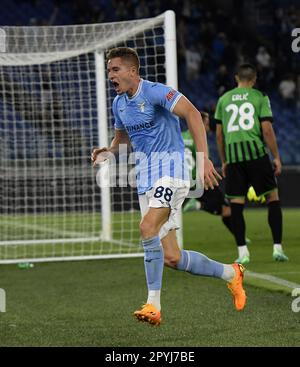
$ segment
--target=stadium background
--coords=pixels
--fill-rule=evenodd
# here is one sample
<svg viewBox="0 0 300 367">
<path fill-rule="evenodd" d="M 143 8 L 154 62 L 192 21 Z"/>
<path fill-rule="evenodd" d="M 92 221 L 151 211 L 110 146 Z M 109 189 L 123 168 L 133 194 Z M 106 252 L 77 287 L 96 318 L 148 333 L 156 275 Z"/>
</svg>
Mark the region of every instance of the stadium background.
<svg viewBox="0 0 300 367">
<path fill-rule="evenodd" d="M 142 259 L 123 260 L 105 260 L 90 262 L 71 262 L 60 264 L 42 264 L 25 273 L 10 265 L 1 266 L 1 287 L 7 290 L 7 313 L 0 318 L 1 333 L 0 345 L 48 345 L 157 346 L 234 345 L 299 346 L 299 315 L 291 312 L 290 287 L 248 279 L 247 284 L 249 303 L 244 314 L 233 313 L 224 285 L 211 279 L 199 283 L 196 277 L 181 277 L 166 269 L 165 274 L 165 311 L 166 325 L 158 331 L 136 324 L 127 316 L 144 296 L 145 289 Z M 293 53 L 291 49 L 291 30 L 300 26 L 298 0 L 218 1 L 187 1 L 171 0 L 164 3 L 160 1 L 50 0 L 1 0 L 0 25 L 55 25 L 97 23 L 151 17 L 173 8 L 177 16 L 178 76 L 179 88 L 198 108 L 213 112 L 219 95 L 234 85 L 234 68 L 241 61 L 251 61 L 258 67 L 259 73 L 258 87 L 266 92 L 270 97 L 274 114 L 274 126 L 285 171 L 280 179 L 280 190 L 284 206 L 299 206 L 300 158 L 300 53 Z M 253 260 L 249 267 L 252 271 L 279 276 L 286 280 L 299 283 L 299 209 L 285 211 L 285 239 L 290 262 L 285 264 L 274 264 L 270 256 L 270 238 L 264 214 L 259 210 L 247 211 L 246 218 L 253 245 Z M 188 213 L 183 219 L 189 248 L 199 251 L 199 220 L 201 220 L 201 236 L 206 238 L 201 245 L 201 251 L 221 261 L 230 261 L 235 254 L 233 241 L 229 234 L 222 232 L 219 219 L 203 213 Z M 210 149 L 213 160 L 219 165 L 214 138 L 210 135 Z M 7 150 L 13 156 L 20 153 L 15 145 Z M 196 288 L 201 298 L 201 308 L 198 298 L 191 296 Z M 174 308 L 174 294 L 181 295 L 178 300 Z M 9 85 L 9 81 L 4 81 L 6 93 Z M 120 298 L 122 302 L 122 309 L 120 314 Z M 181 315 L 182 308 L 188 311 Z M 196 308 L 198 317 L 193 316 Z M 0 101 L 0 115 L 3 108 Z M 79 179 L 78 190 L 82 183 Z"/>
<path fill-rule="evenodd" d="M 151 17 L 159 14 L 168 9 L 173 9 L 176 13 L 177 26 L 178 78 L 179 89 L 200 109 L 213 113 L 219 96 L 234 86 L 234 72 L 237 64 L 243 61 L 250 61 L 258 67 L 258 78 L 257 87 L 270 96 L 274 117 L 274 126 L 277 136 L 282 162 L 285 168 L 279 180 L 282 204 L 286 206 L 300 206 L 300 197 L 297 192 L 300 175 L 299 167 L 300 162 L 300 54 L 291 50 L 291 30 L 300 25 L 300 13 L 297 0 L 216 1 L 202 1 L 190 0 L 186 1 L 172 0 L 167 2 L 126 0 L 122 1 L 86 0 L 31 0 L 25 1 L 17 0 L 9 1 L 1 0 L 0 25 L 51 25 L 82 24 L 119 21 Z M 211 157 L 218 167 L 219 161 L 214 136 L 210 133 L 209 138 Z M 18 145 L 7 148 L 12 156 L 18 156 Z M 6 93 L 8 93 L 9 80 L 2 80 L 6 85 Z M 0 114 L 4 108 L 0 106 Z M 52 154 L 50 146 L 48 154 Z M 82 185 L 79 179 L 78 186 Z M 30 148 L 30 142 L 26 145 Z"/>
</svg>

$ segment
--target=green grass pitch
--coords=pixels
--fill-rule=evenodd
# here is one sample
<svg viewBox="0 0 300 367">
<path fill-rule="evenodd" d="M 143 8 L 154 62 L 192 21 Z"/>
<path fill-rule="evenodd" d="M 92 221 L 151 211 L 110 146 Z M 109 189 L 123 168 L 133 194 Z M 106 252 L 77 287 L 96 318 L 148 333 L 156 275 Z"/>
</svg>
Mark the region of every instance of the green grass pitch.
<svg viewBox="0 0 300 367">
<path fill-rule="evenodd" d="M 246 277 L 245 289 L 248 295 L 248 302 L 244 311 L 239 313 L 234 310 L 230 294 L 222 280 L 194 276 L 165 268 L 162 295 L 162 307 L 163 323 L 159 328 L 136 321 L 131 315 L 146 299 L 146 286 L 142 258 L 129 259 L 43 263 L 36 264 L 34 268 L 27 270 L 19 270 L 16 265 L 0 265 L 0 287 L 6 291 L 6 313 L 0 313 L 0 346 L 171 346 L 300 346 L 300 313 L 293 312 L 291 307 L 293 298 L 289 289 L 284 286 Z M 267 210 L 246 210 L 247 234 L 253 242 L 250 246 L 251 260 L 248 269 L 253 272 L 268 274 L 300 285 L 300 209 L 284 209 L 284 243 L 286 252 L 290 259 L 289 263 L 275 263 L 272 259 L 272 244 L 270 231 L 267 224 Z M 232 237 L 222 224 L 220 218 L 202 212 L 192 212 L 184 215 L 184 248 L 198 250 L 219 261 L 230 263 L 236 258 L 236 250 Z"/>
</svg>

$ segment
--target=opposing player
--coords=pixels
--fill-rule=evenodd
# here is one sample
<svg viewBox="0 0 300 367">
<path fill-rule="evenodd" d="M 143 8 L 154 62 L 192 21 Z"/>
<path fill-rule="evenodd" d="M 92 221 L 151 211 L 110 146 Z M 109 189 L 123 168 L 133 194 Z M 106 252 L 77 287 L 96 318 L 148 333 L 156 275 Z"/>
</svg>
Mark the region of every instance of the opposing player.
<svg viewBox="0 0 300 367">
<path fill-rule="evenodd" d="M 191 132 L 198 151 L 203 152 L 204 178 L 204 186 L 212 188 L 218 185 L 219 176 L 208 157 L 205 131 L 199 111 L 194 107 L 190 101 L 177 91 L 160 83 L 155 83 L 142 79 L 139 74 L 140 65 L 138 56 L 135 50 L 125 47 L 111 49 L 107 56 L 108 78 L 113 85 L 117 94 L 113 102 L 113 112 L 115 120 L 115 135 L 109 148 L 94 149 L 91 158 L 95 165 L 106 159 L 109 153 L 117 154 L 120 144 L 131 144 L 136 156 L 136 171 L 139 202 L 142 215 L 140 230 L 144 252 L 144 261 L 148 293 L 147 303 L 139 310 L 134 313 L 135 318 L 154 324 L 161 324 L 161 308 L 160 297 L 164 264 L 178 270 L 186 271 L 193 274 L 221 278 L 228 282 L 228 286 L 232 293 L 236 310 L 244 309 L 246 297 L 242 284 L 244 269 L 240 264 L 227 265 L 211 260 L 201 253 L 185 250 L 181 251 L 177 243 L 175 230 L 179 227 L 176 218 L 176 214 L 189 190 L 189 182 L 184 164 L 184 146 L 181 134 L 178 116 L 185 119 Z"/>
<path fill-rule="evenodd" d="M 183 207 L 183 212 L 186 212 L 194 210 L 202 210 L 214 215 L 217 215 L 221 217 L 223 223 L 230 232 L 232 234 L 233 234 L 231 222 L 231 210 L 229 200 L 225 196 L 223 192 L 219 187 L 215 187 L 214 190 L 206 190 L 203 195 L 199 198 L 192 198 L 187 200 Z M 196 148 L 190 132 L 191 131 L 187 130 L 182 132 L 182 136 L 184 141 L 186 157 L 190 166 L 193 171 L 193 176 L 195 176 Z M 212 124 L 208 113 L 201 110 L 201 116 L 207 133 L 211 132 L 215 132 L 215 124 Z M 250 244 L 250 241 L 247 237 L 245 240 L 246 244 Z"/>
<path fill-rule="evenodd" d="M 276 178 L 281 172 L 281 163 L 275 135 L 272 125 L 272 113 L 269 98 L 259 91 L 253 88 L 256 81 L 256 69 L 250 64 L 242 64 L 238 69 L 236 77 L 237 87 L 227 92 L 219 99 L 215 113 L 215 118 L 217 122 L 217 141 L 219 154 L 222 162 L 223 175 L 226 176 L 226 196 L 231 200 L 232 226 L 238 248 L 238 262 L 244 264 L 249 263 L 250 259 L 249 251 L 245 241 L 245 224 L 243 213 L 245 199 L 249 186 L 253 186 L 257 196 L 265 195 L 268 206 L 268 221 L 273 237 L 273 259 L 277 261 L 287 261 L 288 257 L 284 253 L 282 247 L 282 213 L 279 198 Z M 268 155 L 266 147 L 270 150 L 273 157 L 273 167 Z"/>
</svg>

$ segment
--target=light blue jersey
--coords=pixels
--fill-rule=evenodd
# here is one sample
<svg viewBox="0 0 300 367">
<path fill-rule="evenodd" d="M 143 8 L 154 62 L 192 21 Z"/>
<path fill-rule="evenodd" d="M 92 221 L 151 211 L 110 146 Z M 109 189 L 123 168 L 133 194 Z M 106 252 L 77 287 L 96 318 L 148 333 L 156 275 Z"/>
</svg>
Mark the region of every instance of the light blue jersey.
<svg viewBox="0 0 300 367">
<path fill-rule="evenodd" d="M 130 99 L 126 93 L 116 96 L 113 102 L 113 112 L 115 119 L 115 129 L 125 129 L 130 139 L 135 156 L 138 194 L 142 194 L 151 189 L 156 181 L 163 176 L 168 176 L 184 180 L 189 180 L 188 172 L 184 164 L 184 143 L 181 134 L 179 118 L 172 113 L 175 106 L 182 94 L 160 83 L 155 83 L 141 79 L 137 92 Z"/>
</svg>

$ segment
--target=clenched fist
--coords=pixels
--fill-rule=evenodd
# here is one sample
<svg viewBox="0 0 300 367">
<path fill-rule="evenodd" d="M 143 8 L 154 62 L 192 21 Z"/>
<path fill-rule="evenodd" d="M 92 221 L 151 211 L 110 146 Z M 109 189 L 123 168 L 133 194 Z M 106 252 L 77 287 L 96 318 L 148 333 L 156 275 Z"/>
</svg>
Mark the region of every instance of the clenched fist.
<svg viewBox="0 0 300 367">
<path fill-rule="evenodd" d="M 96 165 L 101 163 L 108 159 L 111 154 L 110 149 L 105 147 L 103 148 L 94 148 L 91 154 L 91 159 L 93 163 L 93 167 L 97 166 Z"/>
</svg>

